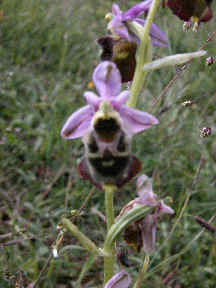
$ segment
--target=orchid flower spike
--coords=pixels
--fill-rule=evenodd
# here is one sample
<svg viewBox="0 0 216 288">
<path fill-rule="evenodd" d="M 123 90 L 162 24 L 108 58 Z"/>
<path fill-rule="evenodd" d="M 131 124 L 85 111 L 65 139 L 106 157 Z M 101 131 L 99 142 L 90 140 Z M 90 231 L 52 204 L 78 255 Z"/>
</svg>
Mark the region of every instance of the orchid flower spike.
<svg viewBox="0 0 216 288">
<path fill-rule="evenodd" d="M 88 103 L 89 104 L 74 112 L 68 119 L 61 130 L 61 136 L 66 139 L 73 139 L 83 137 L 86 133 L 94 128 L 94 124 L 97 123 L 96 119 L 101 110 L 111 109 L 118 119 L 118 121 L 125 133 L 131 137 L 135 134 L 145 130 L 149 128 L 153 125 L 158 124 L 158 120 L 152 115 L 146 112 L 130 108 L 125 105 L 130 95 L 130 91 L 124 91 L 120 92 L 122 84 L 121 83 L 121 76 L 119 71 L 114 63 L 108 61 L 104 61 L 97 66 L 93 74 L 93 81 L 99 96 L 92 92 L 88 91 L 83 94 Z"/>
</svg>

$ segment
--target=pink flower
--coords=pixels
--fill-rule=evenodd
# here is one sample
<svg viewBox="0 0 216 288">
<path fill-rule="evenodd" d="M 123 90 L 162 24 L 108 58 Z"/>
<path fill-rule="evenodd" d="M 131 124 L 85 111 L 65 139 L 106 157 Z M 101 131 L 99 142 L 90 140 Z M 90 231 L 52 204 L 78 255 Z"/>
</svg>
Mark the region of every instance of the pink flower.
<svg viewBox="0 0 216 288">
<path fill-rule="evenodd" d="M 152 115 L 146 112 L 130 108 L 125 105 L 130 95 L 130 91 L 124 91 L 120 92 L 121 88 L 121 78 L 120 73 L 115 64 L 108 61 L 104 61 L 97 66 L 93 74 L 93 81 L 99 96 L 92 92 L 88 91 L 83 94 L 88 103 L 89 104 L 74 112 L 68 119 L 61 130 L 61 136 L 66 139 L 73 139 L 83 137 L 86 133 L 94 128 L 94 117 L 104 103 L 108 103 L 112 110 L 118 113 L 122 128 L 128 135 L 132 136 L 151 127 L 153 125 L 158 124 L 158 120 Z"/>
<path fill-rule="evenodd" d="M 153 213 L 146 216 L 141 220 L 138 221 L 127 227 L 124 236 L 125 241 L 135 247 L 139 251 L 143 246 L 144 251 L 149 254 L 154 251 L 155 244 L 156 240 L 156 231 L 158 219 L 165 214 L 172 214 L 174 213 L 173 209 L 168 206 L 164 204 L 163 200 L 158 201 L 156 195 L 152 189 L 152 180 L 145 175 L 143 175 L 138 178 L 137 183 L 138 197 L 128 203 L 121 211 L 119 217 L 125 213 L 136 205 L 155 207 L 155 209 Z"/>
<path fill-rule="evenodd" d="M 122 12 L 117 4 L 113 4 L 112 9 L 113 18 L 108 25 L 108 29 L 111 33 L 111 35 L 118 35 L 122 40 L 126 40 L 130 42 L 135 42 L 139 45 L 139 40 L 137 36 L 133 33 L 129 29 L 127 24 L 132 21 L 133 21 L 143 26 L 145 25 L 145 21 L 141 18 L 139 18 L 139 16 L 150 9 L 152 2 L 152 0 L 147 0 L 137 4 L 124 13 Z M 150 36 L 152 41 L 152 45 L 157 46 L 162 46 L 166 47 L 168 43 L 168 40 L 165 34 L 159 29 L 157 25 L 153 23 L 150 30 Z"/>
</svg>

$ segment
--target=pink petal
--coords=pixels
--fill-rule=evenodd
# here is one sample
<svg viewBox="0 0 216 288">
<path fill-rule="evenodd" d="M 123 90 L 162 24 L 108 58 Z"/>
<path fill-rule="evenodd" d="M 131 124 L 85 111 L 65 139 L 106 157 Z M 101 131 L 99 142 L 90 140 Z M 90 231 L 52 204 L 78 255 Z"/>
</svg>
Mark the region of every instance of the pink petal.
<svg viewBox="0 0 216 288">
<path fill-rule="evenodd" d="M 131 21 L 133 20 L 142 14 L 150 9 L 152 2 L 152 0 L 147 0 L 135 5 L 126 12 L 123 15 L 122 20 L 125 21 L 129 20 Z"/>
<path fill-rule="evenodd" d="M 61 131 L 61 136 L 66 139 L 72 139 L 76 138 L 81 137 L 87 132 L 90 127 L 92 116 L 93 118 L 93 112 L 94 112 L 91 106 L 89 105 L 88 105 L 81 108 L 72 114 L 68 119 L 64 125 Z"/>
<path fill-rule="evenodd" d="M 152 41 L 152 45 L 155 46 L 167 47 L 168 45 L 168 39 L 166 35 L 157 25 L 153 23 L 150 30 L 150 36 Z M 134 21 L 143 26 L 145 25 L 146 20 L 138 18 L 137 17 Z"/>
<path fill-rule="evenodd" d="M 117 4 L 113 4 L 112 7 L 112 12 L 114 16 L 121 16 L 122 14 L 122 12 Z"/>
<path fill-rule="evenodd" d="M 124 270 L 121 271 L 113 276 L 106 284 L 104 288 L 127 288 L 129 287 L 131 282 L 131 278 L 129 274 Z"/>
<path fill-rule="evenodd" d="M 156 227 L 157 221 L 154 215 L 148 214 L 150 215 L 145 216 L 145 217 L 139 225 L 141 225 L 141 233 L 143 244 L 143 248 L 146 253 L 150 254 L 154 251 L 155 247 L 156 235 Z"/>
<path fill-rule="evenodd" d="M 137 180 L 137 184 L 138 194 L 140 201 L 141 205 L 148 206 L 156 206 L 158 203 L 156 195 L 153 191 L 152 186 L 152 179 L 147 176 L 143 174 L 144 175 L 139 176 Z"/>
<path fill-rule="evenodd" d="M 126 91 L 122 91 L 118 96 L 111 100 L 111 103 L 115 110 L 118 111 L 119 111 L 122 105 L 126 103 L 130 96 L 130 92 L 125 90 Z"/>
<path fill-rule="evenodd" d="M 101 99 L 94 93 L 89 91 L 88 91 L 84 93 L 84 97 L 87 101 L 89 105 L 90 104 L 94 109 L 94 111 L 97 111 L 98 110 Z"/>
<path fill-rule="evenodd" d="M 143 185 L 146 186 L 143 184 L 147 184 L 148 180 L 149 182 L 149 177 L 147 175 L 143 174 L 142 175 L 138 177 L 136 184 L 137 189 L 140 189 Z"/>
<path fill-rule="evenodd" d="M 117 101 L 119 105 L 125 104 L 127 100 L 128 100 L 130 96 L 130 92 L 128 91 L 123 91 L 117 96 L 116 101 Z"/>
<path fill-rule="evenodd" d="M 131 108 L 128 107 L 124 105 L 121 107 L 120 114 L 120 115 L 123 121 L 125 129 L 128 133 L 132 135 L 138 133 L 147 129 L 151 127 L 151 126 L 159 123 L 157 119 L 152 115 L 146 112 Z"/>
<path fill-rule="evenodd" d="M 116 66 L 113 62 L 105 61 L 98 65 L 94 71 L 93 76 L 93 81 L 97 90 L 101 97 L 108 98 L 118 95 L 121 89 L 121 76 L 119 71 Z"/>
<path fill-rule="evenodd" d="M 112 21 L 109 22 L 107 27 L 111 34 L 117 35 L 121 38 L 129 41 L 131 40 L 131 36 L 129 34 L 128 29 L 124 22 L 122 22 L 122 16 L 120 15 L 118 15 L 113 17 Z"/>
<path fill-rule="evenodd" d="M 159 215 L 168 214 L 173 214 L 175 213 L 173 209 L 167 205 L 165 204 L 164 203 L 162 199 L 160 202 L 159 211 Z"/>
</svg>

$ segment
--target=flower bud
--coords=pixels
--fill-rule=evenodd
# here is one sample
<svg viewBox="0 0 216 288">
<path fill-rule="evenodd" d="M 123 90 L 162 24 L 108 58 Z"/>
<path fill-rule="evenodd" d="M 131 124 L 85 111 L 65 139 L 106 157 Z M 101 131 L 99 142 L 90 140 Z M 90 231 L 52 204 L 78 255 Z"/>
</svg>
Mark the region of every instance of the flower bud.
<svg viewBox="0 0 216 288">
<path fill-rule="evenodd" d="M 107 13 L 105 16 L 105 21 L 110 22 L 111 21 L 113 17 L 112 18 L 112 13 Z"/>
</svg>

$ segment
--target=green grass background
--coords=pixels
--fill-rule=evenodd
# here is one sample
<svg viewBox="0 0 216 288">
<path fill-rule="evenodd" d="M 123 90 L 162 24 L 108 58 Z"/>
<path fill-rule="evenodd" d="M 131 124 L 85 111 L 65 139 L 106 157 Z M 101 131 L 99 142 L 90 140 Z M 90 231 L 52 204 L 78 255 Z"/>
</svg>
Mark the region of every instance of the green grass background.
<svg viewBox="0 0 216 288">
<path fill-rule="evenodd" d="M 16 282 L 22 287 L 27 287 L 37 279 L 41 270 L 46 262 L 58 233 L 57 226 L 63 215 L 71 217 L 71 210 L 80 209 L 92 186 L 79 178 L 76 168 L 76 164 L 83 154 L 83 148 L 80 140 L 68 141 L 62 139 L 59 134 L 61 128 L 70 114 L 84 104 L 83 92 L 88 89 L 88 83 L 91 79 L 93 70 L 99 62 L 99 48 L 95 42 L 96 38 L 106 35 L 105 13 L 110 12 L 113 1 L 85 0 L 2 0 L 0 6 L 3 15 L 0 20 L 0 159 L 0 288 L 15 287 Z M 149 271 L 164 260 L 178 253 L 201 231 L 201 227 L 195 222 L 193 216 L 198 215 L 207 220 L 216 213 L 216 179 L 215 175 L 216 147 L 215 141 L 216 95 L 216 63 L 210 67 L 205 66 L 205 58 L 194 61 L 175 82 L 163 98 L 154 108 L 152 112 L 161 123 L 134 138 L 133 151 L 142 162 L 142 172 L 154 178 L 154 190 L 160 199 L 169 196 L 173 199 L 172 206 L 177 213 L 171 217 L 165 217 L 159 225 L 157 237 L 157 248 L 150 264 Z M 207 288 L 216 286 L 216 245 L 215 236 L 205 231 L 200 238 L 191 245 L 189 250 L 163 266 L 145 280 L 145 287 Z M 103 280 L 103 261 L 99 258 L 94 262 L 70 234 L 67 232 L 59 251 L 59 258 L 53 259 L 42 277 L 38 287 L 48 288 L 93 287 L 100 287 Z M 154 48 L 154 58 L 177 53 L 196 51 L 205 43 L 209 33 L 214 31 L 216 23 L 215 19 L 201 26 L 198 33 L 182 32 L 182 22 L 166 9 L 160 9 L 155 21 L 169 37 L 169 48 Z M 105 226 L 102 220 L 92 212 L 92 206 L 104 214 L 104 194 L 96 189 L 82 212 L 75 222 L 81 230 L 101 247 L 105 231 Z M 139 101 L 139 108 L 146 111 L 150 110 L 156 98 L 176 73 L 177 67 L 172 67 L 148 74 L 146 89 L 142 91 Z M 122 206 L 135 197 L 134 182 L 115 193 L 116 214 Z M 143 253 L 139 254 L 130 249 L 129 254 L 131 265 L 127 270 L 135 277 L 144 257 Z M 180 212 L 186 197 L 191 191 L 192 196 L 186 210 L 171 239 L 166 241 L 167 236 Z M 196 187 L 191 187 L 202 156 L 205 160 Z M 200 138 L 200 129 L 204 126 L 211 126 L 212 136 L 204 139 Z M 209 56 L 215 56 L 216 38 L 205 46 Z M 125 10 L 133 5 L 136 1 L 119 0 L 117 3 Z M 180 104 L 186 100 L 192 100 L 196 102 L 193 106 L 185 108 Z M 87 263 L 85 271 L 79 281 L 79 275 L 85 262 Z M 172 276 L 167 285 L 164 281 L 168 275 Z"/>
</svg>

